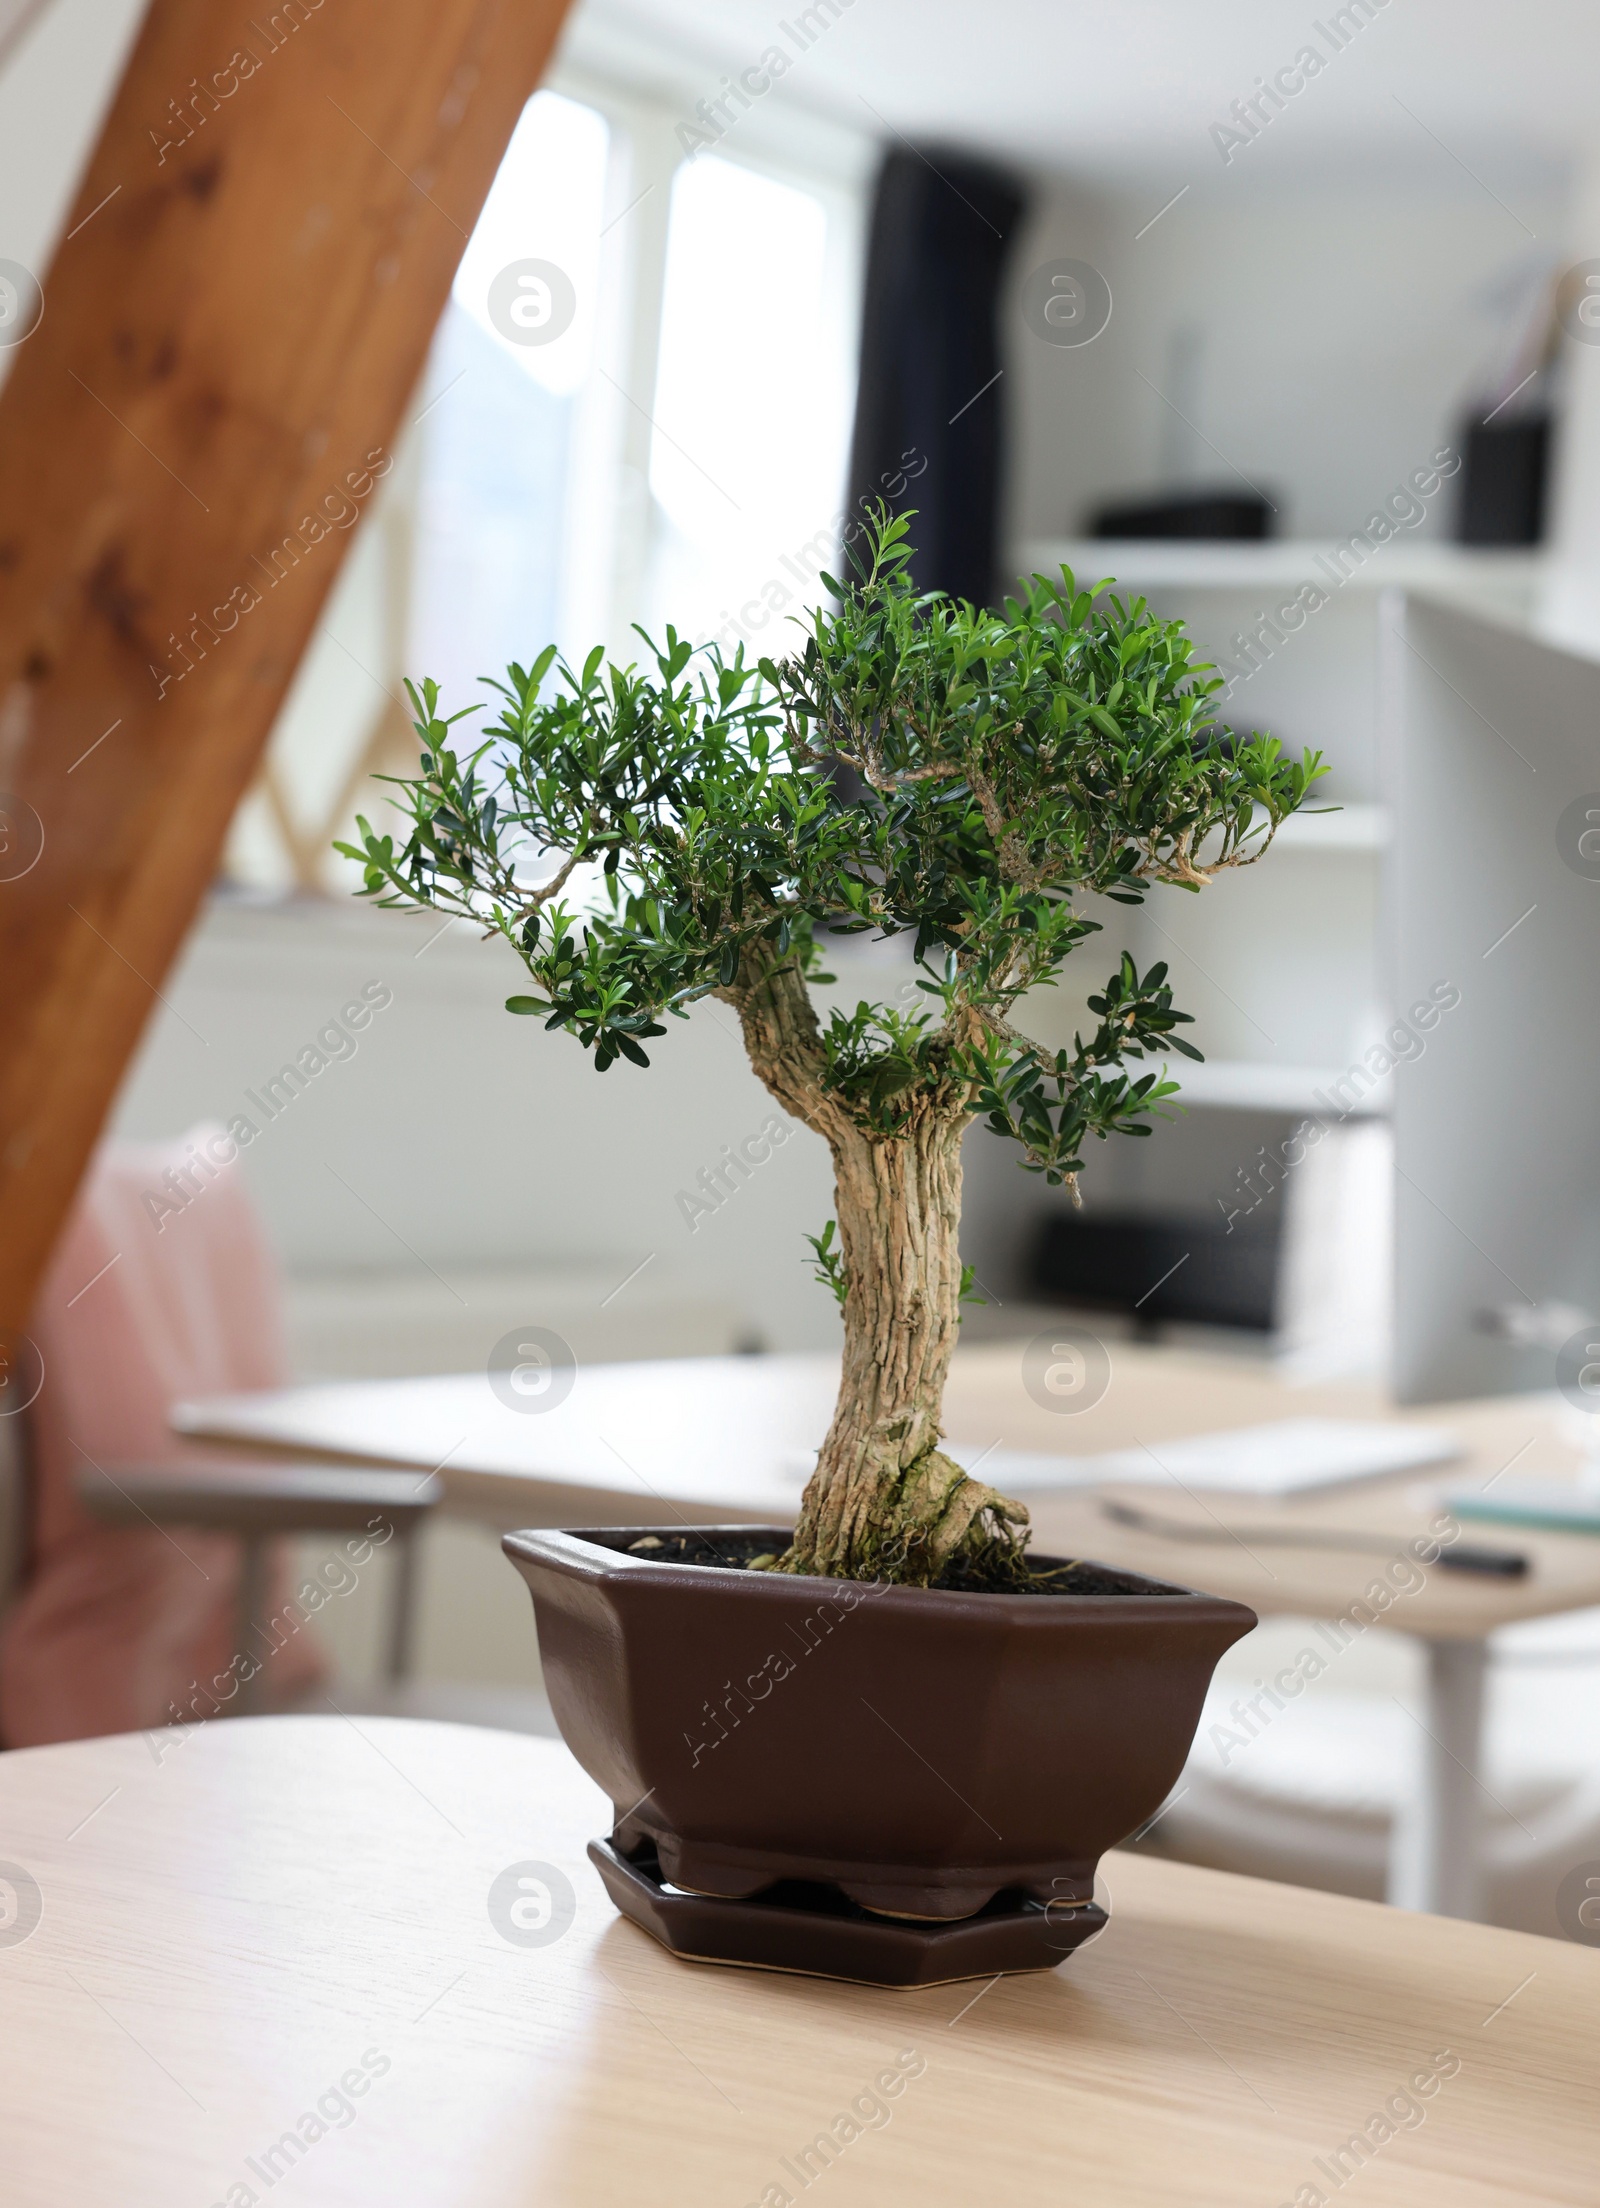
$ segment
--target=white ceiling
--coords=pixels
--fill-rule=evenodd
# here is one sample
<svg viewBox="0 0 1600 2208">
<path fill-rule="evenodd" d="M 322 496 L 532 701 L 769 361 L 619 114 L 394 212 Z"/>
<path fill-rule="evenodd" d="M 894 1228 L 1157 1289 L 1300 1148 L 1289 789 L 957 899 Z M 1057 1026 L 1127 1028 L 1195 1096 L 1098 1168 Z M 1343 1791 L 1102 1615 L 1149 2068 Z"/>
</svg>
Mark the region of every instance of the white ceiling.
<svg viewBox="0 0 1600 2208">
<path fill-rule="evenodd" d="M 1334 8 L 1286 8 L 1280 0 L 850 0 L 783 79 L 780 95 L 882 136 L 894 129 L 994 151 L 1109 184 L 1191 181 L 1201 187 L 1226 172 L 1209 133 L 1234 101 L 1290 62 Z M 1466 166 L 1496 186 L 1561 166 L 1600 144 L 1600 7 L 1586 0 L 1387 0 L 1226 173 L 1268 168 L 1254 157 L 1270 144 L 1275 173 L 1403 168 L 1463 180 Z M 706 68 L 705 90 L 715 90 L 718 70 L 749 66 L 798 11 L 751 0 L 580 0 L 577 30 L 603 32 L 612 52 L 629 38 Z"/>
</svg>

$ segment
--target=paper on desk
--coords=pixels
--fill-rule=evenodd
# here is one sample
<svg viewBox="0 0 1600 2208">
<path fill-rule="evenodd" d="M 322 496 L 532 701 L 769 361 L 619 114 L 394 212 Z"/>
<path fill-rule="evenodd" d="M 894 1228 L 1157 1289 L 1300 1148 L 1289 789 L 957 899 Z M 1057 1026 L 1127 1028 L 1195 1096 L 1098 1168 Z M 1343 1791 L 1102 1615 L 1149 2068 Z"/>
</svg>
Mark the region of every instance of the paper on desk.
<svg viewBox="0 0 1600 2208">
<path fill-rule="evenodd" d="M 1151 1446 L 1085 1457 L 1025 1452 L 968 1442 L 944 1442 L 946 1453 L 1004 1493 L 1021 1495 L 1112 1483 L 1241 1494 L 1265 1498 L 1289 1496 L 1447 1461 L 1460 1454 L 1458 1440 L 1445 1430 L 1396 1422 L 1303 1418 L 1155 1443 Z M 807 1477 L 815 1457 L 795 1458 L 792 1470 Z"/>
</svg>

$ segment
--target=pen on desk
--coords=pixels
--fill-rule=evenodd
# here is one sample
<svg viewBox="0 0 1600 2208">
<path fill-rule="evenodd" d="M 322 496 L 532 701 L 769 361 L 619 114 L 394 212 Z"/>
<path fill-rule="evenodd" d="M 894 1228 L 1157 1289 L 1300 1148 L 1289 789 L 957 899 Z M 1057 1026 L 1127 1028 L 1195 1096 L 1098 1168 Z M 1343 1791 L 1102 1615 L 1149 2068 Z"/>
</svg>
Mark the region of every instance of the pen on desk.
<svg viewBox="0 0 1600 2208">
<path fill-rule="evenodd" d="M 1352 1553 L 1393 1554 L 1406 1537 L 1342 1532 L 1326 1528 L 1197 1526 L 1155 1514 L 1124 1503 L 1102 1498 L 1099 1506 L 1103 1514 L 1116 1523 L 1169 1540 L 1200 1542 L 1245 1541 L 1255 1544 L 1331 1549 Z M 1529 1559 L 1524 1553 L 1458 1542 L 1442 1549 L 1433 1561 L 1441 1568 L 1495 1577 L 1522 1577 L 1529 1571 Z"/>
</svg>

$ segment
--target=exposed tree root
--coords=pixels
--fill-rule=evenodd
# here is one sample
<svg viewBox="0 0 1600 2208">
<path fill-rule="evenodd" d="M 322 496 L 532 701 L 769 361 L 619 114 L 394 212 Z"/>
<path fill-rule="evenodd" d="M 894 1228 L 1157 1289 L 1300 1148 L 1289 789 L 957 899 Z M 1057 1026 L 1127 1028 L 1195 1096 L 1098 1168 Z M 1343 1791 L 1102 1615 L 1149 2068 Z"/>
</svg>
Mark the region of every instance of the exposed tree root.
<svg viewBox="0 0 1600 2208">
<path fill-rule="evenodd" d="M 834 1488 L 818 1474 L 808 1491 L 794 1542 L 776 1567 L 790 1572 L 931 1587 L 955 1579 L 966 1588 L 1015 1589 L 1027 1582 L 1028 1511 L 967 1472 L 935 1446 L 902 1470 L 897 1464 L 882 1466 L 871 1485 L 859 1475 L 849 1484 L 860 1505 L 846 1514 L 828 1509 Z"/>
</svg>

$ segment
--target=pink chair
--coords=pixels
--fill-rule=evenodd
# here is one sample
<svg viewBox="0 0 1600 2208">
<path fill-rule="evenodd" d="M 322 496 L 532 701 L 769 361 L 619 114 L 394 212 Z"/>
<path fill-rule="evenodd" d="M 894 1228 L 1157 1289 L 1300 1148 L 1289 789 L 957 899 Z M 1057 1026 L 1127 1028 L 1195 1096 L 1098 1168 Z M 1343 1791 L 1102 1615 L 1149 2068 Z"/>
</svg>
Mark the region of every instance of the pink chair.
<svg viewBox="0 0 1600 2208">
<path fill-rule="evenodd" d="M 211 1681 L 225 1687 L 236 1651 L 241 1549 L 229 1534 L 164 1525 L 131 1501 L 134 1526 L 108 1524 L 84 1505 L 81 1482 L 130 1463 L 177 1470 L 195 1457 L 168 1429 L 168 1407 L 179 1398 L 284 1384 L 287 1374 L 277 1267 L 223 1129 L 203 1124 L 173 1144 L 106 1144 L 91 1167 L 43 1284 L 30 1333 L 43 1361 L 43 1383 L 29 1413 L 28 1530 L 22 1587 L 0 1626 L 0 1742 L 15 1747 L 160 1726 L 221 1707 L 226 1696 L 207 1697 Z M 263 1655 L 259 1701 L 282 1706 L 325 1676 L 326 1660 L 308 1628 Z M 274 1584 L 286 1582 L 286 1556 L 278 1543 L 269 1565 Z"/>
</svg>

